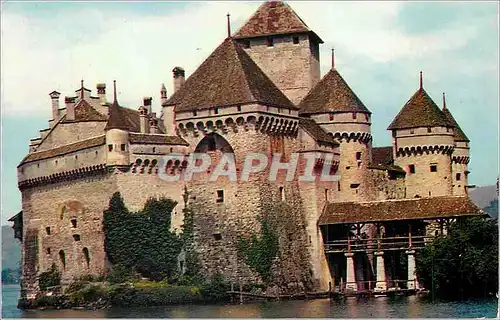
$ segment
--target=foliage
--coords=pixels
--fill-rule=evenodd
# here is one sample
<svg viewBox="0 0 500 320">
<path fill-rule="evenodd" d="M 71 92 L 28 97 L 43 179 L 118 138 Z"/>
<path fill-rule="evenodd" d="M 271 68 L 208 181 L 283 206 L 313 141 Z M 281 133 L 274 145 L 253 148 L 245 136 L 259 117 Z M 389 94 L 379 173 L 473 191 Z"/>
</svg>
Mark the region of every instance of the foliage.
<svg viewBox="0 0 500 320">
<path fill-rule="evenodd" d="M 40 274 L 38 279 L 40 290 L 47 290 L 47 288 L 60 285 L 61 275 L 56 265 L 52 264 L 51 268 L 47 271 L 43 272 Z"/>
<path fill-rule="evenodd" d="M 263 218 L 260 219 L 261 227 L 261 235 L 260 240 L 255 233 L 248 238 L 240 237 L 237 246 L 238 253 L 245 261 L 247 265 L 259 273 L 265 283 L 271 281 L 272 276 L 271 269 L 273 261 L 277 254 L 279 247 L 278 238 L 271 223 Z"/>
<path fill-rule="evenodd" d="M 446 299 L 462 299 L 478 297 L 484 297 L 487 293 L 498 293 L 498 228 L 496 220 L 488 220 L 476 217 L 455 221 L 450 227 L 446 235 L 435 240 L 416 255 L 417 274 L 424 287 L 434 291 L 438 297 Z"/>
<path fill-rule="evenodd" d="M 185 187 L 183 197 L 185 205 L 183 210 L 184 216 L 184 221 L 182 235 L 181 237 L 183 249 L 185 254 L 185 268 L 184 272 L 183 277 L 188 277 L 192 280 L 200 280 L 201 276 L 200 271 L 200 262 L 196 251 L 194 247 L 194 213 L 192 209 L 188 206 L 187 202 L 189 197 L 189 193 L 186 186 Z"/>
<path fill-rule="evenodd" d="M 88 284 L 84 286 L 84 287 L 77 291 L 73 292 L 69 295 L 69 302 L 74 305 L 80 305 L 101 300 L 108 300 L 108 289 L 101 285 L 92 284 Z"/>
<path fill-rule="evenodd" d="M 147 287 L 140 288 L 134 287 L 118 287 L 110 292 L 110 301 L 112 305 L 117 306 L 129 307 L 132 306 L 159 306 L 176 304 L 201 302 L 202 298 L 199 293 L 198 293 L 189 286 L 165 286 L 161 287 L 153 287 L 155 288 Z"/>
<path fill-rule="evenodd" d="M 104 213 L 105 248 L 109 261 L 115 264 L 120 264 L 127 268 L 137 271 L 143 276 L 156 280 L 160 280 L 174 275 L 177 269 L 177 260 L 181 247 L 181 240 L 175 233 L 170 232 L 171 212 L 177 203 L 173 200 L 164 198 L 157 199 L 149 198 L 142 211 L 130 213 L 125 206 L 121 195 L 117 191 L 110 200 L 109 207 Z"/>
<path fill-rule="evenodd" d="M 117 265 L 114 265 L 112 270 L 108 275 L 106 279 L 109 283 L 114 284 L 116 284 L 130 282 L 134 281 L 137 277 L 131 269 L 120 264 L 115 264 Z"/>
<path fill-rule="evenodd" d="M 230 289 L 230 284 L 220 275 L 215 275 L 208 281 L 203 284 L 202 285 L 199 290 L 202 296 L 205 301 L 210 302 L 225 301 L 228 297 L 227 293 Z"/>
<path fill-rule="evenodd" d="M 19 268 L 14 269 L 8 268 L 2 270 L 1 277 L 2 284 L 16 284 L 20 283 L 21 277 L 21 269 Z"/>
<path fill-rule="evenodd" d="M 168 287 L 169 285 L 167 281 L 154 281 L 143 280 L 133 283 L 133 287 L 138 288 L 159 288 Z"/>
</svg>

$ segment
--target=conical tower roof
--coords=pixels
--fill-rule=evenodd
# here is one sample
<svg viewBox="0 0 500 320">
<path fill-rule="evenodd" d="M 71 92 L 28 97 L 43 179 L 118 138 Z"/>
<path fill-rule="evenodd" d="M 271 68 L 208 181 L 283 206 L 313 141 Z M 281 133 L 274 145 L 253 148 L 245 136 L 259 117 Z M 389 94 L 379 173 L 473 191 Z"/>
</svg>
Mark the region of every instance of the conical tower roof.
<svg viewBox="0 0 500 320">
<path fill-rule="evenodd" d="M 421 77 L 420 82 L 420 87 L 402 108 L 389 126 L 388 130 L 423 127 L 434 127 L 436 126 L 451 127 L 455 126 L 448 119 L 423 88 Z"/>
<path fill-rule="evenodd" d="M 324 43 L 304 22 L 289 5 L 281 1 L 269 1 L 262 4 L 257 10 L 249 19 L 233 36 L 236 39 L 257 37 L 284 34 L 310 33 L 319 43 Z"/>
<path fill-rule="evenodd" d="M 468 142 L 470 141 L 458 124 L 457 122 L 447 107 L 444 92 L 443 94 L 443 106 L 442 111 L 443 113 L 449 121 L 450 122 L 454 125 L 454 140 L 457 141 L 463 141 Z"/>
<path fill-rule="evenodd" d="M 109 115 L 105 130 L 116 129 L 129 130 L 130 127 L 127 121 L 127 118 L 123 111 L 123 108 L 119 106 L 117 99 L 116 90 L 116 83 L 114 80 L 114 100 L 109 109 Z"/>
<path fill-rule="evenodd" d="M 176 112 L 180 112 L 197 110 L 220 106 L 226 106 L 251 103 L 258 103 L 272 106 L 298 109 L 276 86 L 239 45 L 232 38 L 227 38 L 198 68 L 170 98 L 165 105 L 176 105 Z"/>
<path fill-rule="evenodd" d="M 371 113 L 353 91 L 339 73 L 336 69 L 332 68 L 316 85 L 303 99 L 299 104 L 300 114 L 309 114 L 329 112 L 356 112 Z"/>
</svg>

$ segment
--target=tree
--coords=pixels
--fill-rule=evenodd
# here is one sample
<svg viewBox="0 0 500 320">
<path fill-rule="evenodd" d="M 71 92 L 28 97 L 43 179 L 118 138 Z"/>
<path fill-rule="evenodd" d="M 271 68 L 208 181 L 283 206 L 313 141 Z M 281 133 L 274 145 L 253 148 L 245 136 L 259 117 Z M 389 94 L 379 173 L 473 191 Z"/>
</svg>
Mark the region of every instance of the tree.
<svg viewBox="0 0 500 320">
<path fill-rule="evenodd" d="M 478 217 L 471 217 L 458 220 L 451 224 L 446 236 L 440 237 L 416 254 L 417 272 L 419 280 L 423 283 L 425 288 L 435 292 L 437 297 L 455 300 L 481 297 L 498 292 L 498 228 L 496 220 L 489 220 Z"/>
</svg>

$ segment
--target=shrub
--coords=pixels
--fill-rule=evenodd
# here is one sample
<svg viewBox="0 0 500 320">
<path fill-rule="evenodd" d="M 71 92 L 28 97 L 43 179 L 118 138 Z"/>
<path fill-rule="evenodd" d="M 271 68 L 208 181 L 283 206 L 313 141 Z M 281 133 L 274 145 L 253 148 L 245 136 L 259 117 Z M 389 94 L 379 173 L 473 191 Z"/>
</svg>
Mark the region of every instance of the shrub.
<svg viewBox="0 0 500 320">
<path fill-rule="evenodd" d="M 135 279 L 135 275 L 133 271 L 131 269 L 119 264 L 114 266 L 113 267 L 112 271 L 108 274 L 107 279 L 108 282 L 112 284 L 131 282 Z"/>
<path fill-rule="evenodd" d="M 110 292 L 110 300 L 112 305 L 117 306 L 159 306 L 186 303 L 194 303 L 202 301 L 200 294 L 192 288 L 187 286 L 166 286 L 162 287 L 143 287 L 139 288 L 135 287 L 134 288 L 120 287 L 116 288 Z"/>
<path fill-rule="evenodd" d="M 41 291 L 47 290 L 47 288 L 60 285 L 61 275 L 56 265 L 52 264 L 51 268 L 47 271 L 41 273 L 38 278 L 39 286 Z"/>
<path fill-rule="evenodd" d="M 210 302 L 226 301 L 229 298 L 227 293 L 230 289 L 230 284 L 220 275 L 214 275 L 209 281 L 204 283 L 199 289 L 202 296 L 205 301 Z"/>
</svg>

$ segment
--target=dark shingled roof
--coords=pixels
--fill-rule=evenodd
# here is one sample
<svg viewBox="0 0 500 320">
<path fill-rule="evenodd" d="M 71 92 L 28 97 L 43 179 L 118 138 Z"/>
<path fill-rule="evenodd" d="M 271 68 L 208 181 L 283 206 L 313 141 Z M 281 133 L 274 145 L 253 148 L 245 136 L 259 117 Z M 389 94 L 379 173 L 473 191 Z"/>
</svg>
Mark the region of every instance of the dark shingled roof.
<svg viewBox="0 0 500 320">
<path fill-rule="evenodd" d="M 446 117 L 454 126 L 454 140 L 457 141 L 463 141 L 468 142 L 470 141 L 463 131 L 462 130 L 452 115 L 448 108 L 444 107 L 442 111 Z"/>
<path fill-rule="evenodd" d="M 129 140 L 131 144 L 156 144 L 179 145 L 185 145 L 185 146 L 189 145 L 185 140 L 180 137 L 176 136 L 157 135 L 149 134 L 139 134 L 131 133 L 129 136 Z"/>
<path fill-rule="evenodd" d="M 379 165 L 379 164 L 384 165 L 392 165 L 394 162 L 393 152 L 393 148 L 392 146 L 389 146 L 385 147 L 373 147 L 372 150 L 372 164 Z"/>
<path fill-rule="evenodd" d="M 328 144 L 330 145 L 339 146 L 339 143 L 322 128 L 313 120 L 309 118 L 301 118 L 303 117 L 299 118 L 299 124 L 301 128 L 302 128 L 312 136 L 316 141 Z"/>
<path fill-rule="evenodd" d="M 453 127 L 453 125 L 447 118 L 423 88 L 419 88 L 417 91 L 404 106 L 389 126 L 387 130 L 403 129 L 421 127 L 432 127 L 436 126 Z"/>
<path fill-rule="evenodd" d="M 94 121 L 103 121 L 101 122 L 107 121 L 107 117 L 96 110 L 85 100 L 80 100 L 74 107 L 75 116 L 75 120 L 68 120 L 67 117 L 61 122 L 66 123 L 71 122 Z"/>
<path fill-rule="evenodd" d="M 105 130 L 116 129 L 121 129 L 134 132 L 140 132 L 139 112 L 137 111 L 119 106 L 118 102 L 114 101 L 109 108 L 109 114 L 108 121 L 106 125 Z"/>
<path fill-rule="evenodd" d="M 74 143 L 62 146 L 47 150 L 45 150 L 28 154 L 22 161 L 20 165 L 30 162 L 49 158 L 66 154 L 80 150 L 93 147 L 99 146 L 105 144 L 105 135 L 100 136 L 84 140 Z"/>
<path fill-rule="evenodd" d="M 374 222 L 383 221 L 406 220 L 446 218 L 450 218 L 462 216 L 482 215 L 484 214 L 474 203 L 469 197 L 459 196 L 442 196 L 436 197 L 408 199 L 365 202 L 354 202 L 332 203 L 327 204 L 319 220 L 319 225 L 332 224 L 338 224 L 360 222 Z"/>
<path fill-rule="evenodd" d="M 171 96 L 165 105 L 175 105 L 175 112 L 190 111 L 220 106 L 226 106 L 251 103 L 256 103 L 293 109 L 298 109 L 274 84 L 239 45 L 233 40 L 228 38 L 209 56 L 175 93 Z"/>
<path fill-rule="evenodd" d="M 281 1 L 270 1 L 262 4 L 257 10 L 249 19 L 233 36 L 236 39 L 258 37 L 271 35 L 288 34 L 309 33 L 320 43 L 324 43 L 304 22 L 293 10 L 289 5 Z"/>
<path fill-rule="evenodd" d="M 303 99 L 299 104 L 300 114 L 309 114 L 329 112 L 356 112 L 371 113 L 344 80 L 337 70 L 331 69 Z"/>
</svg>

